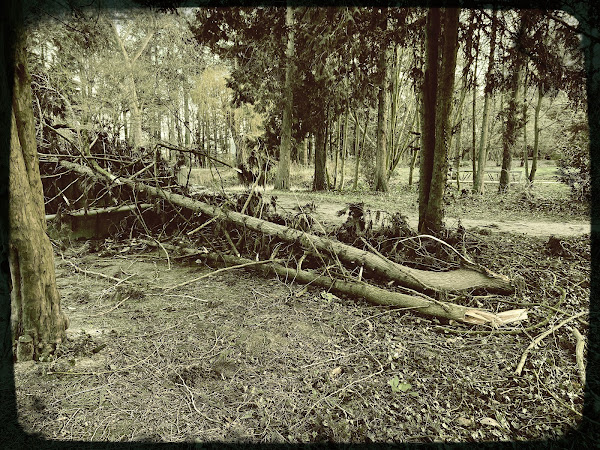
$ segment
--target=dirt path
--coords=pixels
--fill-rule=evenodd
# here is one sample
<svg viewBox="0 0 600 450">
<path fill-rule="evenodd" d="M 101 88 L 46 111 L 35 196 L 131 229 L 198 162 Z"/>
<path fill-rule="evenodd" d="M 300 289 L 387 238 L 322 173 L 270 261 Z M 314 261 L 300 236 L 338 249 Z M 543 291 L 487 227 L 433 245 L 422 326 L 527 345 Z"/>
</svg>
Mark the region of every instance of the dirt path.
<svg viewBox="0 0 600 450">
<path fill-rule="evenodd" d="M 508 221 L 501 219 L 495 222 L 485 219 L 472 219 L 460 218 L 462 225 L 469 229 L 484 229 L 494 232 L 506 232 L 541 237 L 557 236 L 570 237 L 580 236 L 591 232 L 591 223 L 580 221 L 559 222 L 541 221 Z M 346 214 L 340 216 L 336 213 L 345 208 L 346 204 L 342 202 L 315 202 L 316 209 L 313 213 L 316 219 L 325 223 L 335 225 L 343 223 L 346 218 Z M 279 195 L 277 201 L 278 210 L 285 212 L 291 212 L 298 211 L 299 202 L 296 198 Z M 413 228 L 417 228 L 418 215 L 407 213 L 408 222 Z M 459 218 L 446 217 L 446 226 L 455 227 L 458 223 Z M 300 201 L 300 205 L 304 206 L 305 201 Z"/>
</svg>

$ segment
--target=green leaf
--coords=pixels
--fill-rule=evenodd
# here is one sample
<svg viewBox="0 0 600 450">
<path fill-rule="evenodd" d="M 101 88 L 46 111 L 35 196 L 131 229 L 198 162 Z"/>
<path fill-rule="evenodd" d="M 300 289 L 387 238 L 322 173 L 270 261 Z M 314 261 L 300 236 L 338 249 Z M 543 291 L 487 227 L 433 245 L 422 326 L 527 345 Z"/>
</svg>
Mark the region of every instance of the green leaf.
<svg viewBox="0 0 600 450">
<path fill-rule="evenodd" d="M 412 385 L 409 383 L 400 382 L 399 378 L 396 375 L 395 377 L 389 380 L 388 383 L 391 387 L 393 392 L 406 392 L 412 388 Z"/>
</svg>

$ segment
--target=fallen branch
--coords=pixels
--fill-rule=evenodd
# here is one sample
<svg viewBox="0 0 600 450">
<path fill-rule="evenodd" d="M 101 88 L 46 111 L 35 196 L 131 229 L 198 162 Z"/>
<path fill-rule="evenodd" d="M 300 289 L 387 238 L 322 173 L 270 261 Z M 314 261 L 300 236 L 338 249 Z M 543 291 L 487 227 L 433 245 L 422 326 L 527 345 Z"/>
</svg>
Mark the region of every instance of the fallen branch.
<svg viewBox="0 0 600 450">
<path fill-rule="evenodd" d="M 121 283 L 126 280 L 116 278 L 108 275 L 103 274 L 99 272 L 92 271 L 83 269 L 78 266 L 70 261 L 65 261 L 69 264 L 78 272 L 82 273 L 86 275 L 92 275 L 97 276 L 114 281 Z"/>
<path fill-rule="evenodd" d="M 138 192 L 144 192 L 151 196 L 167 199 L 173 204 L 214 217 L 220 218 L 234 224 L 268 235 L 275 236 L 286 241 L 299 243 L 306 249 L 314 248 L 336 255 L 341 260 L 358 268 L 362 266 L 389 280 L 393 280 L 404 286 L 420 291 L 455 292 L 485 289 L 491 292 L 512 293 L 514 289 L 509 279 L 503 275 L 495 274 L 488 270 L 477 270 L 473 268 L 464 268 L 443 272 L 433 272 L 411 268 L 393 262 L 386 258 L 325 237 L 318 236 L 233 211 L 225 210 L 178 194 L 167 192 L 162 189 L 126 179 L 119 180 Z M 90 168 L 66 161 L 61 161 L 61 166 L 99 180 L 103 178 Z"/>
<path fill-rule="evenodd" d="M 534 339 L 526 349 L 521 357 L 520 361 L 515 371 L 516 375 L 521 375 L 526 359 L 530 351 L 538 345 L 545 337 L 554 332 L 568 323 L 587 313 L 583 311 L 573 316 L 569 317 L 540 335 Z"/>
<path fill-rule="evenodd" d="M 111 207 L 85 210 L 85 209 L 69 212 L 62 212 L 61 215 L 66 216 L 77 217 L 92 216 L 107 213 L 122 212 L 127 211 L 131 211 L 139 208 L 141 210 L 150 208 L 153 206 L 150 204 L 142 204 L 138 205 L 132 204 L 134 205 L 124 205 L 116 207 Z M 56 216 L 56 214 L 45 215 L 47 221 L 53 220 Z"/>
<path fill-rule="evenodd" d="M 245 260 L 246 262 L 232 266 L 219 269 L 190 280 L 181 283 L 164 289 L 168 291 L 196 282 L 200 280 L 217 274 L 223 272 L 235 269 L 242 268 L 264 264 L 270 263 L 276 260 L 257 261 Z"/>
<path fill-rule="evenodd" d="M 234 267 L 241 267 L 246 266 L 266 274 L 276 274 L 290 280 L 322 287 L 356 298 L 364 298 L 367 302 L 378 305 L 408 308 L 423 314 L 458 321 L 469 324 L 489 324 L 496 327 L 519 320 L 525 320 L 527 316 L 525 310 L 518 310 L 495 314 L 488 311 L 440 301 L 430 298 L 389 291 L 363 282 L 345 281 L 315 274 L 309 271 L 289 268 L 271 260 L 261 261 L 262 265 L 258 265 L 257 262 L 228 255 L 219 255 L 209 254 L 204 257 L 213 262 L 223 262 Z M 506 321 L 503 317 L 516 315 L 517 311 L 519 318 Z"/>
<path fill-rule="evenodd" d="M 585 385 L 586 375 L 586 371 L 584 359 L 584 353 L 585 343 L 584 339 L 582 335 L 577 328 L 572 328 L 572 331 L 576 339 L 576 361 L 580 376 L 581 383 Z"/>
</svg>

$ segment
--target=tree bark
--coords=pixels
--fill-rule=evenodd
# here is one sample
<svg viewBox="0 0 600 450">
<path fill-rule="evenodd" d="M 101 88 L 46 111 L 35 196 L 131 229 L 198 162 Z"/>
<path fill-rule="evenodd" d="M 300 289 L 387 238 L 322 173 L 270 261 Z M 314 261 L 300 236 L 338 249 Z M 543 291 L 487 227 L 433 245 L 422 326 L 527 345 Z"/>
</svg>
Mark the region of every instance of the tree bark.
<svg viewBox="0 0 600 450">
<path fill-rule="evenodd" d="M 410 268 L 393 262 L 379 255 L 362 250 L 334 240 L 301 231 L 233 211 L 222 209 L 178 194 L 172 193 L 129 179 L 118 180 L 138 192 L 143 192 L 155 197 L 167 199 L 174 204 L 213 217 L 217 217 L 239 226 L 270 236 L 274 236 L 286 241 L 299 243 L 309 252 L 316 250 L 333 254 L 338 258 L 356 267 L 363 266 L 388 280 L 393 280 L 409 288 L 424 291 L 466 291 L 480 288 L 496 292 L 514 292 L 510 280 L 504 276 L 495 274 L 480 266 L 460 269 L 444 272 L 433 272 Z M 60 163 L 66 168 L 93 178 L 108 180 L 104 174 L 99 175 L 90 168 L 66 161 Z"/>
<path fill-rule="evenodd" d="M 538 90 L 538 96 L 535 109 L 534 116 L 534 138 L 533 155 L 532 162 L 531 171 L 528 178 L 529 182 L 533 183 L 537 169 L 537 165 L 539 157 L 539 132 L 540 134 L 539 117 L 543 96 L 543 92 L 540 87 Z"/>
<path fill-rule="evenodd" d="M 17 341 L 17 355 L 22 359 L 44 360 L 54 352 L 57 345 L 65 339 L 68 320 L 61 310 L 59 293 L 56 285 L 53 250 L 46 231 L 43 196 L 35 138 L 34 118 L 31 101 L 31 82 L 26 64 L 25 50 L 21 41 L 16 52 L 15 71 L 12 109 L 13 109 L 10 144 L 9 206 L 9 227 L 10 231 L 9 258 L 12 285 L 11 296 L 11 322 L 13 342 Z"/>
<path fill-rule="evenodd" d="M 473 174 L 473 192 L 479 193 L 483 193 L 483 184 L 485 172 L 485 166 L 487 159 L 487 142 L 489 138 L 489 120 L 490 98 L 493 93 L 493 79 L 492 77 L 494 68 L 495 52 L 496 38 L 498 22 L 496 10 L 492 17 L 492 25 L 490 43 L 490 52 L 488 60 L 488 65 L 486 75 L 486 82 L 484 94 L 484 101 L 482 117 L 481 136 L 479 144 L 477 163 L 477 169 Z"/>
<path fill-rule="evenodd" d="M 313 184 L 313 191 L 319 191 L 327 189 L 325 172 L 326 166 L 325 132 L 325 124 L 317 127 L 315 135 L 315 147 L 314 151 L 315 157 L 315 164 Z"/>
<path fill-rule="evenodd" d="M 292 108 L 294 101 L 294 95 L 292 91 L 292 85 L 294 74 L 294 8 L 288 3 L 285 16 L 285 25 L 288 31 L 288 37 L 287 48 L 285 54 L 285 84 L 283 90 L 283 118 L 281 124 L 281 144 L 279 148 L 279 164 L 277 167 L 277 174 L 275 177 L 275 189 L 283 189 L 288 190 L 290 187 L 290 160 L 292 148 Z"/>
<path fill-rule="evenodd" d="M 512 77 L 510 96 L 507 105 L 507 116 L 503 139 L 502 163 L 498 193 L 507 193 L 510 183 L 510 174 L 512 163 L 512 156 L 516 148 L 516 142 L 518 127 L 517 107 L 522 70 L 522 63 L 517 62 Z"/>
<path fill-rule="evenodd" d="M 349 115 L 349 111 L 347 108 L 344 115 L 343 135 L 342 137 L 343 141 L 341 151 L 341 164 L 340 177 L 339 190 L 343 192 L 345 180 L 345 163 L 347 154 L 348 142 L 348 135 Z"/>
<path fill-rule="evenodd" d="M 374 190 L 380 192 L 388 192 L 389 188 L 388 186 L 387 141 L 388 103 L 388 58 L 389 48 L 386 46 L 380 50 L 378 66 L 378 75 L 380 79 L 378 89 L 378 106 L 377 129 L 376 165 L 375 169 Z M 387 27 L 387 17 L 384 17 L 385 24 L 383 27 L 384 31 Z"/>
<path fill-rule="evenodd" d="M 424 92 L 423 150 L 421 158 L 419 196 L 419 232 L 429 234 L 438 234 L 443 228 L 443 197 L 447 176 L 447 160 L 450 119 L 458 43 L 458 20 L 459 10 L 455 8 L 445 9 L 442 14 L 438 8 L 431 8 L 428 13 L 427 28 L 427 65 L 425 73 Z M 437 51 L 441 47 L 441 56 Z"/>
<path fill-rule="evenodd" d="M 523 320 L 527 318 L 526 310 L 515 310 L 508 312 L 496 314 L 477 308 L 471 308 L 447 302 L 439 301 L 423 296 L 412 295 L 391 291 L 359 281 L 346 281 L 318 275 L 310 271 L 291 268 L 286 267 L 276 262 L 257 264 L 253 260 L 226 255 L 205 255 L 213 263 L 224 263 L 228 266 L 246 264 L 248 269 L 260 272 L 264 274 L 277 274 L 285 279 L 320 287 L 355 298 L 362 298 L 371 304 L 412 309 L 416 312 L 422 314 L 470 324 L 481 324 L 492 323 L 497 326 L 516 321 L 513 317 L 517 320 Z"/>
</svg>

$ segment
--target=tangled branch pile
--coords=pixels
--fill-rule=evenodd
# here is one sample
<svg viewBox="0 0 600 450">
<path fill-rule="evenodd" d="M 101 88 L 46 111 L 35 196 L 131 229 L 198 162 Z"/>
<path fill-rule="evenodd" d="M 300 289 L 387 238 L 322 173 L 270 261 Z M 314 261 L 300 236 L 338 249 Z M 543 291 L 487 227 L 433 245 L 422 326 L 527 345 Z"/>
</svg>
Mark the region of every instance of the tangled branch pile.
<svg viewBox="0 0 600 450">
<path fill-rule="evenodd" d="M 372 303 L 413 308 L 418 312 L 468 323 L 502 325 L 527 318 L 525 310 L 514 310 L 496 314 L 446 301 L 462 295 L 482 291 L 506 294 L 515 291 L 508 277 L 494 273 L 470 259 L 449 243 L 433 237 L 415 235 L 400 215 L 391 216 L 379 230 L 374 230 L 362 205 L 353 203 L 343 213 L 349 217 L 333 238 L 315 224 L 310 212 L 311 206 L 298 207 L 295 214 L 281 215 L 277 213 L 275 197 L 268 200 L 253 190 L 238 196 L 224 194 L 191 194 L 181 187 L 171 185 L 173 178 L 160 173 L 160 154 L 155 148 L 152 160 L 135 166 L 137 161 L 108 166 L 105 159 L 95 159 L 84 165 L 64 160 L 60 160 L 60 167 L 84 179 L 90 190 L 116 204 L 126 201 L 153 203 L 155 216 L 151 224 L 139 214 L 137 226 L 140 232 L 156 237 L 170 236 L 170 240 L 197 257 L 201 248 L 204 257 L 231 265 L 250 267 L 263 272 L 274 273 L 305 283 L 316 284 L 343 294 L 364 298 Z M 451 237 L 455 245 L 460 243 L 460 231 Z"/>
</svg>

